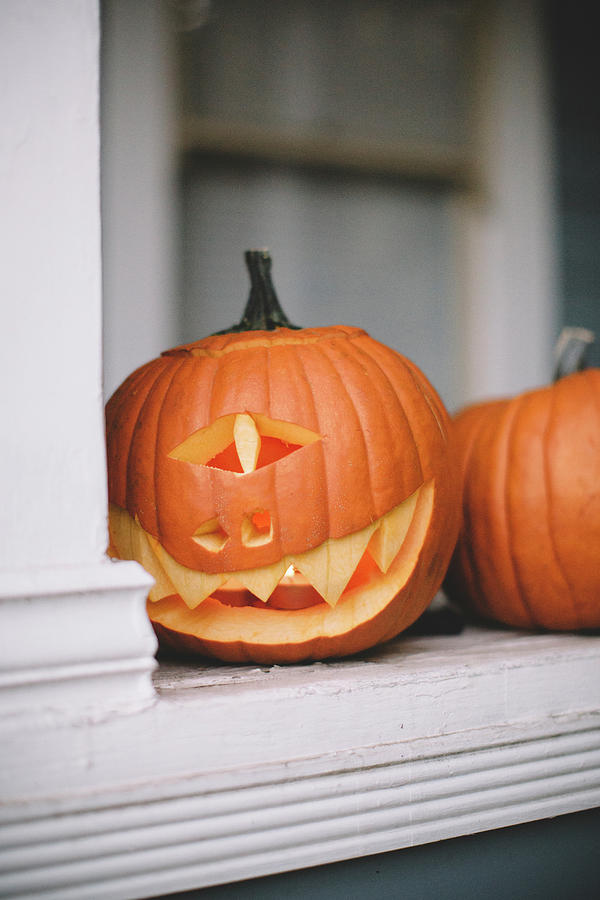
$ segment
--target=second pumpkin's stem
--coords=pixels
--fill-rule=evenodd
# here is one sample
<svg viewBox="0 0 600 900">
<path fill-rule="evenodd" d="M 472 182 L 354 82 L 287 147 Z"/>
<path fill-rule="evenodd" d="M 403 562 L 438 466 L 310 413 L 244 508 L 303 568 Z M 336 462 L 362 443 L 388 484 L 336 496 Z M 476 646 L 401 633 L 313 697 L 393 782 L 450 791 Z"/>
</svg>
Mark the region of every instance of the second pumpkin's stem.
<svg viewBox="0 0 600 900">
<path fill-rule="evenodd" d="M 585 368 L 586 364 L 585 356 L 589 346 L 596 340 L 593 332 L 584 328 L 570 327 L 565 327 L 561 332 L 555 346 L 554 354 L 555 358 L 554 381 Z"/>
</svg>

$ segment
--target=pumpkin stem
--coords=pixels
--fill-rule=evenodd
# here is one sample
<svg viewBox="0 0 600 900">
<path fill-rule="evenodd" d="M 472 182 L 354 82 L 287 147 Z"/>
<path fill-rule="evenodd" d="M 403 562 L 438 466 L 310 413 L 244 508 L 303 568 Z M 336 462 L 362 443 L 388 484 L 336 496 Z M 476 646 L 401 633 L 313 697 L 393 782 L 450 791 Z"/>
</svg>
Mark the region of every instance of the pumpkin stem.
<svg viewBox="0 0 600 900">
<path fill-rule="evenodd" d="M 250 294 L 242 318 L 239 323 L 217 333 L 222 334 L 235 332 L 257 330 L 274 330 L 281 327 L 296 329 L 301 328 L 290 322 L 281 307 L 271 279 L 271 257 L 269 251 L 265 249 L 259 250 L 249 250 L 245 252 L 245 260 L 250 275 L 251 287 Z"/>
<path fill-rule="evenodd" d="M 583 328 L 571 327 L 565 327 L 561 332 L 555 346 L 554 351 L 555 362 L 554 377 L 555 382 L 565 376 L 584 369 L 586 365 L 585 357 L 589 347 L 595 340 L 595 334 L 591 331 Z"/>
</svg>

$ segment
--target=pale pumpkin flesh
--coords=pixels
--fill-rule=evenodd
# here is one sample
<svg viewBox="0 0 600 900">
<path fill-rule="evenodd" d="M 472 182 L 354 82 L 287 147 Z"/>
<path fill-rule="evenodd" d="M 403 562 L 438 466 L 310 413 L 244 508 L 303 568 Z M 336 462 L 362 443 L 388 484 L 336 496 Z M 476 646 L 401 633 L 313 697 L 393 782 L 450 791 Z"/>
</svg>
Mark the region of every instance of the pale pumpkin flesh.
<svg viewBox="0 0 600 900">
<path fill-rule="evenodd" d="M 111 536 L 114 549 L 120 557 L 138 558 L 156 580 L 148 601 L 148 613 L 163 640 L 233 661 L 287 661 L 335 654 L 335 642 L 343 639 L 345 648 L 356 631 L 357 650 L 364 646 L 363 631 L 386 610 L 411 581 L 431 525 L 435 497 L 434 482 L 429 482 L 379 520 L 359 532 L 340 539 L 330 539 L 311 551 L 282 559 L 279 563 L 252 571 L 208 575 L 190 570 L 173 560 L 155 538 L 149 535 L 123 510 L 111 506 Z M 291 565 L 318 591 L 317 602 L 299 609 L 281 609 L 268 604 L 273 592 L 281 594 L 280 582 Z M 429 595 L 411 591 L 401 601 L 404 607 L 400 612 L 397 603 L 393 618 L 385 624 L 389 638 L 415 620 L 428 603 Z M 219 599 L 219 588 L 231 582 L 245 586 L 252 594 L 251 605 L 231 606 Z"/>
</svg>

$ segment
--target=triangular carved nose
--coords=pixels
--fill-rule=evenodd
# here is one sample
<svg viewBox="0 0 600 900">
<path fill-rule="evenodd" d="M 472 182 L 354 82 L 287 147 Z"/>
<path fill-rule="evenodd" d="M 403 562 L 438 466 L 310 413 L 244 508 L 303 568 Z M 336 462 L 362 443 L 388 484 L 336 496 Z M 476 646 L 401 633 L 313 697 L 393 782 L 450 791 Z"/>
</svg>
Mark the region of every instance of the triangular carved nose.
<svg viewBox="0 0 600 900">
<path fill-rule="evenodd" d="M 196 530 L 192 536 L 193 540 L 199 545 L 210 552 L 216 553 L 223 549 L 228 540 L 228 536 L 221 527 L 217 519 L 215 518 L 205 522 Z"/>
</svg>

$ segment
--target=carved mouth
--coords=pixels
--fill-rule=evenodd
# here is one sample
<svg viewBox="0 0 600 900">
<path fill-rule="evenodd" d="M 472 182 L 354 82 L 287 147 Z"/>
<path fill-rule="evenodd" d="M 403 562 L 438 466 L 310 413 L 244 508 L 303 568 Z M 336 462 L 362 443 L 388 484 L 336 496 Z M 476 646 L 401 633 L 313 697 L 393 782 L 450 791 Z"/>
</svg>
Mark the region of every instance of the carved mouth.
<svg viewBox="0 0 600 900">
<path fill-rule="evenodd" d="M 211 597 L 228 606 L 248 605 L 278 609 L 294 607 L 294 597 L 286 599 L 286 588 L 291 582 L 300 588 L 298 606 L 311 606 L 323 602 L 333 609 L 346 594 L 387 572 L 402 547 L 420 501 L 430 505 L 433 483 L 422 486 L 402 503 L 377 520 L 361 530 L 341 538 L 331 538 L 314 549 L 285 557 L 271 565 L 251 570 L 212 574 L 191 570 L 179 563 L 125 511 L 117 507 L 111 507 L 111 538 L 120 558 L 137 559 L 156 580 L 148 598 L 153 603 L 172 595 L 179 595 L 190 610 L 194 609 Z"/>
</svg>

